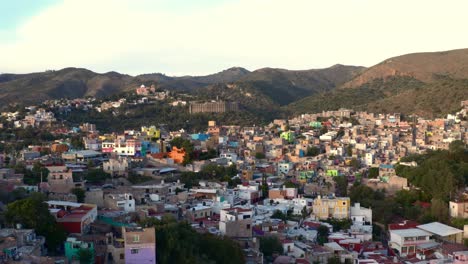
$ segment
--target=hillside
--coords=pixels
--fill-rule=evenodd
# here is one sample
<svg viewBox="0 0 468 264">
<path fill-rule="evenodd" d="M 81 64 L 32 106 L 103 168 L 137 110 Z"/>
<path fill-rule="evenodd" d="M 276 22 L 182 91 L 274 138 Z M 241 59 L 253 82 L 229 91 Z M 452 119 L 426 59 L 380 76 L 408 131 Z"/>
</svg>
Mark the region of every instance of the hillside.
<svg viewBox="0 0 468 264">
<path fill-rule="evenodd" d="M 161 74 L 145 74 L 134 77 L 114 72 L 99 74 L 86 69 L 74 68 L 67 68 L 56 71 L 50 71 L 26 74 L 0 74 L 0 103 L 6 105 L 12 103 L 23 103 L 27 104 L 38 103 L 44 100 L 63 98 L 73 98 L 89 96 L 104 97 L 132 90 L 142 84 L 150 85 L 155 83 L 163 89 L 193 92 L 196 96 L 197 90 L 208 86 L 220 84 L 237 83 L 242 86 L 251 87 L 272 98 L 280 104 L 285 104 L 318 91 L 325 91 L 335 88 L 339 83 L 349 79 L 361 67 L 341 66 L 321 70 L 299 71 L 292 71 L 272 69 L 250 72 L 245 69 L 237 67 L 228 69 L 214 74 L 203 76 L 193 76 L 171 77 Z M 211 99 L 216 98 L 214 94 Z"/>
<path fill-rule="evenodd" d="M 419 53 L 404 55 L 392 58 L 367 69 L 335 90 L 310 96 L 289 104 L 285 109 L 294 113 L 317 112 L 324 110 L 334 110 L 342 107 L 377 112 L 399 112 L 409 114 L 413 113 L 428 117 L 433 117 L 452 113 L 460 108 L 460 101 L 468 99 L 468 49 L 441 52 Z"/>
<path fill-rule="evenodd" d="M 468 79 L 468 49 L 460 49 L 456 50 L 437 52 L 415 53 L 390 58 L 364 71 L 358 76 L 345 84 L 344 87 L 357 87 L 376 79 L 385 79 L 394 76 L 402 76 L 411 77 L 427 83 L 436 81 L 436 76 L 446 76 L 455 79 Z"/>
<path fill-rule="evenodd" d="M 38 73 L 24 74 L 17 75 L 11 74 L 4 74 L 0 75 L 0 102 L 4 104 L 13 103 L 37 103 L 49 99 L 64 98 L 62 97 L 73 98 L 88 96 L 106 96 L 123 91 L 132 85 L 133 77 L 113 72 L 102 74 L 98 74 L 85 69 L 75 68 L 66 68 L 58 71 L 50 71 Z"/>
<path fill-rule="evenodd" d="M 217 96 L 221 99 L 228 100 L 237 100 L 247 105 L 251 102 L 253 107 L 264 106 L 265 108 L 285 105 L 305 97 L 315 94 L 329 91 L 334 89 L 361 72 L 365 68 L 354 66 L 336 65 L 329 68 L 313 70 L 294 71 L 281 69 L 265 68 L 254 71 L 248 74 L 234 82 L 224 83 L 219 83 L 194 91 L 197 95 L 201 95 L 205 98 Z"/>
</svg>

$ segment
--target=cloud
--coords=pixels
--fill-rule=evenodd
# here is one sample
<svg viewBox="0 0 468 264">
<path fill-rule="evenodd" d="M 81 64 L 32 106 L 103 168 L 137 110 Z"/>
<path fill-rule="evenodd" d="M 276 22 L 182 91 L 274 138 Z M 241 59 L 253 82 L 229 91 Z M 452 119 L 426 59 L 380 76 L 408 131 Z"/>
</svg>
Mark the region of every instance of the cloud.
<svg viewBox="0 0 468 264">
<path fill-rule="evenodd" d="M 264 67 L 278 67 L 296 69 L 326 67 L 336 63 L 355 64 L 369 66 L 389 57 L 411 52 L 442 50 L 467 47 L 468 37 L 463 32 L 468 19 L 464 13 L 468 6 L 464 1 L 451 1 L 450 5 L 437 1 L 416 1 L 333 0 L 323 1 L 301 0 L 284 1 L 280 0 L 235 0 L 191 5 L 183 8 L 183 0 L 171 5 L 169 0 L 66 0 L 44 10 L 15 29 L 15 41 L 0 41 L 0 72 L 24 72 L 57 69 L 70 66 L 84 67 L 101 72 L 114 70 L 132 74 L 148 72 L 164 72 L 170 74 L 201 74 L 215 72 L 231 66 L 241 66 L 253 69 Z"/>
</svg>

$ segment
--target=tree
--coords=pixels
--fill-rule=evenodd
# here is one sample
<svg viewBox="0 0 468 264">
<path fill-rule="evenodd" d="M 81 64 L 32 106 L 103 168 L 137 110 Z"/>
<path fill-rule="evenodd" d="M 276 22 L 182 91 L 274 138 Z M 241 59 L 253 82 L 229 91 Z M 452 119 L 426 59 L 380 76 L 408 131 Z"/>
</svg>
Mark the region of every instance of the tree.
<svg viewBox="0 0 468 264">
<path fill-rule="evenodd" d="M 308 214 L 309 216 L 309 211 L 308 211 L 306 206 L 305 205 L 301 211 L 301 215 L 303 219 L 307 218 Z"/>
<path fill-rule="evenodd" d="M 70 142 L 71 147 L 74 149 L 82 149 L 84 148 L 84 144 L 82 138 L 78 135 L 76 136 L 71 137 Z"/>
<path fill-rule="evenodd" d="M 75 195 L 77 198 L 77 202 L 82 203 L 84 202 L 86 192 L 81 188 L 73 188 L 71 191 L 71 193 Z"/>
<path fill-rule="evenodd" d="M 306 156 L 310 156 L 314 157 L 320 154 L 320 149 L 314 146 L 310 146 L 312 147 L 308 147 L 306 152 Z"/>
<path fill-rule="evenodd" d="M 350 166 L 354 168 L 354 170 L 355 170 L 359 169 L 360 165 L 360 163 L 356 158 L 352 158 L 350 162 Z"/>
<path fill-rule="evenodd" d="M 335 182 L 336 190 L 339 196 L 346 197 L 348 192 L 347 193 L 348 185 L 348 181 L 346 177 L 347 176 L 336 176 L 333 178 Z"/>
<path fill-rule="evenodd" d="M 262 177 L 262 184 L 261 188 L 262 192 L 262 196 L 265 198 L 268 197 L 269 192 L 269 188 L 267 180 L 267 178 L 266 174 L 263 174 Z"/>
<path fill-rule="evenodd" d="M 269 257 L 273 255 L 274 253 L 283 254 L 283 247 L 279 239 L 275 236 L 267 236 L 265 237 L 261 237 L 260 240 L 260 250 L 264 255 L 265 257 Z"/>
<path fill-rule="evenodd" d="M 340 258 L 336 256 L 333 257 L 328 259 L 327 263 L 330 264 L 341 264 Z"/>
<path fill-rule="evenodd" d="M 287 219 L 287 215 L 286 215 L 280 211 L 279 210 L 275 210 L 271 217 L 271 218 L 276 219 L 282 219 L 280 220 L 286 221 Z"/>
<path fill-rule="evenodd" d="M 260 152 L 256 152 L 255 154 L 255 158 L 258 159 L 265 159 L 265 157 L 266 157 L 264 153 Z"/>
<path fill-rule="evenodd" d="M 206 263 L 221 263 L 236 264 L 245 263 L 244 255 L 242 250 L 238 244 L 229 238 L 220 237 L 209 234 L 201 234 L 195 231 L 188 222 L 177 222 L 172 215 L 164 215 L 161 220 L 150 218 L 144 220 L 140 224 L 145 227 L 155 227 L 156 239 L 157 263 L 163 264 L 170 263 L 193 263 L 197 264 Z"/>
<path fill-rule="evenodd" d="M 94 263 L 94 260 L 93 253 L 91 250 L 82 248 L 78 250 L 77 254 L 77 258 L 80 263 L 81 264 L 89 264 Z"/>
<path fill-rule="evenodd" d="M 101 183 L 105 181 L 107 179 L 111 178 L 111 176 L 108 172 L 107 174 L 103 169 L 89 169 L 85 177 L 86 180 L 91 183 Z"/>
<path fill-rule="evenodd" d="M 170 145 L 174 147 L 174 146 L 180 149 L 181 148 L 183 148 L 185 150 L 186 154 L 184 157 L 184 159 L 183 164 L 186 165 L 190 163 L 191 163 L 192 160 L 194 155 L 194 146 L 192 142 L 190 140 L 182 138 L 183 137 L 175 137 L 175 138 L 171 140 Z"/>
<path fill-rule="evenodd" d="M 62 245 L 66 238 L 66 234 L 63 228 L 56 222 L 54 217 L 49 213 L 48 206 L 45 202 L 45 195 L 38 193 L 33 193 L 30 197 L 8 204 L 5 214 L 5 219 L 10 225 L 21 224 L 25 228 L 30 228 L 35 230 L 38 235 L 43 235 L 46 239 L 46 244 L 49 250 L 56 251 L 58 247 Z"/>
<path fill-rule="evenodd" d="M 439 199 L 433 199 L 431 205 L 431 215 L 435 217 L 437 221 L 442 222 L 447 222 L 449 218 L 449 208 L 447 203 Z"/>
<path fill-rule="evenodd" d="M 346 148 L 346 153 L 348 157 L 351 157 L 353 154 L 353 149 L 352 145 L 348 145 Z"/>
<path fill-rule="evenodd" d="M 369 167 L 368 174 L 368 178 L 377 178 L 379 175 L 379 168 L 377 167 L 371 167 L 370 169 Z"/>
<path fill-rule="evenodd" d="M 329 230 L 328 226 L 322 225 L 318 227 L 317 232 L 317 243 L 319 243 L 321 245 L 328 242 Z"/>
</svg>

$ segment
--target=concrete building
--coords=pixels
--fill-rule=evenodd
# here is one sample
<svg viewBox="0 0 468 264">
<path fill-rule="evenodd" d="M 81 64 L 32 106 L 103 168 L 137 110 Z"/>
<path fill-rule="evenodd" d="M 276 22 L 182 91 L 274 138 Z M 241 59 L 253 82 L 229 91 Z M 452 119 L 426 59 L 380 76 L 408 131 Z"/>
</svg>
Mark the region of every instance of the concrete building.
<svg viewBox="0 0 468 264">
<path fill-rule="evenodd" d="M 222 113 L 226 112 L 237 111 L 239 110 L 239 106 L 237 102 L 230 102 L 218 101 L 220 102 L 216 102 L 194 103 L 190 103 L 189 108 L 189 113 L 193 114 L 196 113 Z"/>
<path fill-rule="evenodd" d="M 193 222 L 193 221 L 197 221 L 201 219 L 211 217 L 212 213 L 212 209 L 210 206 L 206 206 L 201 204 L 198 205 L 191 208 L 187 209 L 186 214 L 187 219 Z"/>
<path fill-rule="evenodd" d="M 55 218 L 58 223 L 63 226 L 66 231 L 71 234 L 83 234 L 89 231 L 91 223 L 93 223 L 97 218 L 97 206 L 93 204 L 84 204 L 71 202 L 59 201 L 49 201 L 45 202 L 49 205 L 49 211 Z"/>
<path fill-rule="evenodd" d="M 65 255 L 70 264 L 74 261 L 80 260 L 78 258 L 78 254 L 80 250 L 87 250 L 91 252 L 92 256 L 92 262 L 94 262 L 95 254 L 94 244 L 91 242 L 86 242 L 80 241 L 75 237 L 68 237 L 64 244 L 65 251 Z"/>
<path fill-rule="evenodd" d="M 48 181 L 49 187 L 50 185 L 49 191 L 59 193 L 70 193 L 72 188 L 79 187 L 83 187 L 81 182 L 74 183 L 73 178 L 72 171 L 65 166 L 48 166 L 47 169 L 49 170 Z"/>
<path fill-rule="evenodd" d="M 400 255 L 404 257 L 413 256 L 425 249 L 428 250 L 432 249 L 438 246 L 438 243 L 431 239 L 432 234 L 421 229 L 415 228 L 406 229 L 392 230 L 389 231 L 390 235 L 389 247 L 397 250 Z"/>
<path fill-rule="evenodd" d="M 463 241 L 463 235 L 464 231 L 444 224 L 437 222 L 434 222 L 422 225 L 418 225 L 417 228 L 428 232 L 438 239 L 447 242 L 458 243 L 462 243 Z"/>
<path fill-rule="evenodd" d="M 325 198 L 318 196 L 314 201 L 312 206 L 313 210 L 312 211 L 314 216 L 319 219 L 326 219 L 330 218 L 343 219 L 349 218 L 350 214 L 350 197 L 339 197 Z"/>
<path fill-rule="evenodd" d="M 458 201 L 450 201 L 449 204 L 449 209 L 450 217 L 455 218 L 468 218 L 468 201 L 462 200 Z"/>
<path fill-rule="evenodd" d="M 104 207 L 117 210 L 121 210 L 127 212 L 134 212 L 135 210 L 135 199 L 134 199 L 132 194 L 126 193 L 124 194 L 108 194 L 104 196 Z"/>
<path fill-rule="evenodd" d="M 127 158 L 122 158 L 114 159 L 116 158 L 112 158 L 107 161 L 103 163 L 103 169 L 105 172 L 110 174 L 115 177 L 124 176 L 125 178 L 128 174 L 129 162 Z"/>
<path fill-rule="evenodd" d="M 125 249 L 125 263 L 128 264 L 156 264 L 156 241 L 155 230 L 154 228 L 128 227 L 123 227 L 122 234 L 124 239 Z"/>
<path fill-rule="evenodd" d="M 253 213 L 252 209 L 248 208 L 234 207 L 232 208 L 221 209 L 220 216 L 219 229 L 222 235 L 225 235 L 229 237 L 242 238 L 252 238 L 252 221 Z"/>
<path fill-rule="evenodd" d="M 293 199 L 297 197 L 297 188 L 290 188 L 282 187 L 284 188 L 280 188 L 270 189 L 268 193 L 268 198 L 271 199 Z"/>
<path fill-rule="evenodd" d="M 353 223 L 350 229 L 351 233 L 358 233 L 363 235 L 365 241 L 366 240 L 372 240 L 372 209 L 368 208 L 361 207 L 359 203 L 355 203 L 350 209 L 350 217 Z"/>
</svg>

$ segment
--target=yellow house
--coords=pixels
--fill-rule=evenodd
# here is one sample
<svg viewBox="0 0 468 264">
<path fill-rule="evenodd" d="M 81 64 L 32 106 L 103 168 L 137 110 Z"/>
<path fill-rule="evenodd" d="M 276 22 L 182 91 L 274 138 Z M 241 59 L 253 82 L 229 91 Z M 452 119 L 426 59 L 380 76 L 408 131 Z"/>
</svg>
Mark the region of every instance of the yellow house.
<svg viewBox="0 0 468 264">
<path fill-rule="evenodd" d="M 152 139 L 150 138 L 154 138 L 159 139 L 161 134 L 161 131 L 154 126 L 146 127 L 147 126 L 142 126 L 141 128 L 141 132 L 146 133 L 147 138 Z"/>
<path fill-rule="evenodd" d="M 330 198 L 318 196 L 313 203 L 313 210 L 312 212 L 315 217 L 321 220 L 328 219 L 328 218 L 345 219 L 350 217 L 350 197 L 336 197 Z"/>
</svg>

